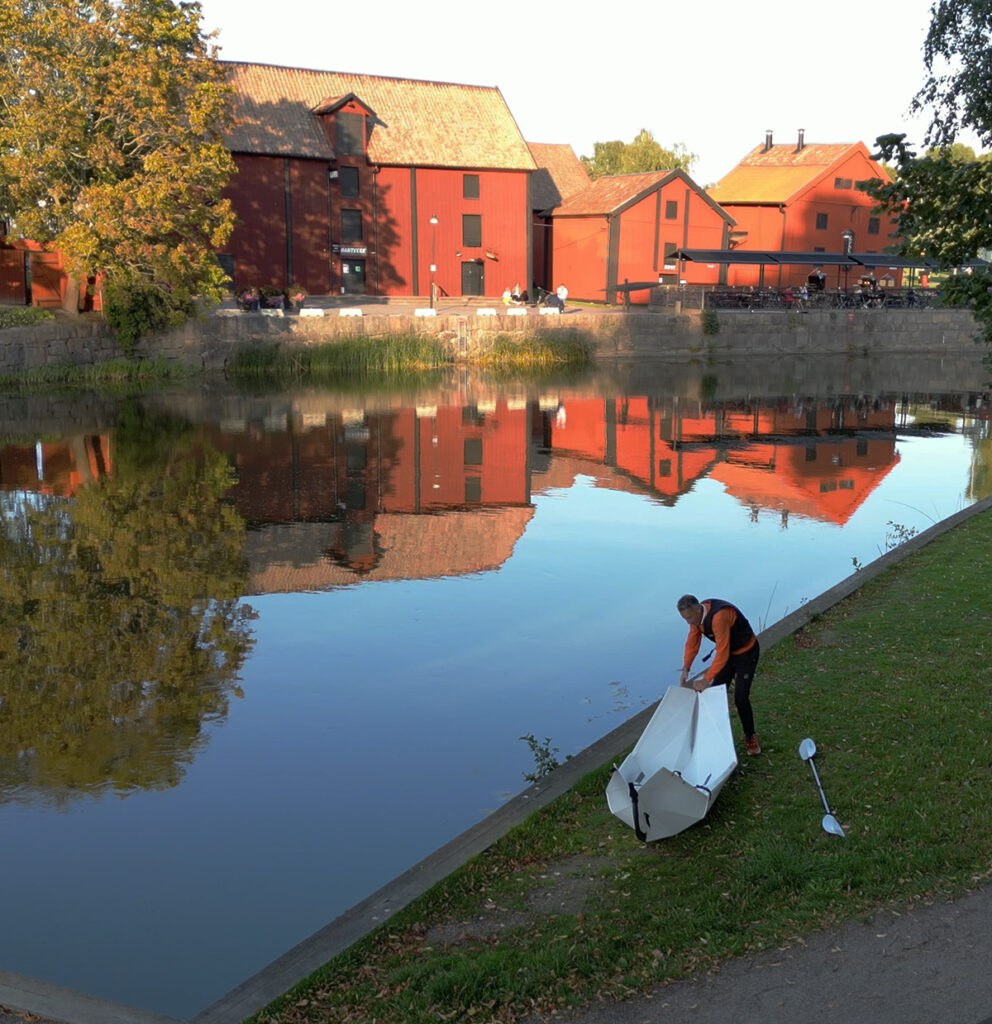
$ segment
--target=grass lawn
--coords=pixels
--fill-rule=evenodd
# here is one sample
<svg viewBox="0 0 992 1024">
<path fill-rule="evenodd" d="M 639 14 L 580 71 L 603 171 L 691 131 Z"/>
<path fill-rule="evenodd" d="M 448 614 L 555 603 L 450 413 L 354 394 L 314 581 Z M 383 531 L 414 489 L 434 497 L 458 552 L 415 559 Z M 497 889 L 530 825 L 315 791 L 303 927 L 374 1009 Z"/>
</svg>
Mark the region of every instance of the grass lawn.
<svg viewBox="0 0 992 1024">
<path fill-rule="evenodd" d="M 253 1020 L 260 1022 L 356 1022 L 386 1024 L 433 1024 L 439 1021 L 508 1022 L 602 997 L 621 997 L 704 970 L 722 959 L 789 944 L 814 931 L 888 906 L 908 907 L 956 896 L 992 877 L 992 589 L 986 583 L 992 547 L 992 514 L 985 511 L 935 540 L 763 655 L 752 694 L 764 755 L 743 759 L 705 820 L 678 836 L 646 846 L 608 812 L 604 794 L 611 766 L 605 765 L 322 969 Z M 830 836 L 819 828 L 823 809 L 809 768 L 797 751 L 805 736 L 815 739 L 821 782 L 847 837 Z"/>
</svg>

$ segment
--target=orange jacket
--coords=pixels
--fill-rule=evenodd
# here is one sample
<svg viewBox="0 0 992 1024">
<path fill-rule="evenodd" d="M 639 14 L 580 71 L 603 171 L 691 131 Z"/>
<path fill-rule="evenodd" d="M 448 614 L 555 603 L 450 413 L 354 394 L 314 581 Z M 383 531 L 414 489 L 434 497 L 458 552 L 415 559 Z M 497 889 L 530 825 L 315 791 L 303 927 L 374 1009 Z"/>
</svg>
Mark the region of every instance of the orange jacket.
<svg viewBox="0 0 992 1024">
<path fill-rule="evenodd" d="M 711 683 L 725 666 L 731 654 L 741 654 L 753 647 L 756 641 L 753 631 L 748 627 L 750 637 L 742 645 L 731 651 L 731 632 L 739 617 L 743 618 L 735 607 L 728 604 L 713 613 L 710 625 L 716 646 L 712 662 L 704 677 Z M 710 613 L 710 600 L 701 601 L 704 611 L 703 619 L 700 625 L 690 625 L 684 651 L 683 669 L 688 672 L 699 650 L 702 638 L 705 634 L 702 627 Z"/>
</svg>

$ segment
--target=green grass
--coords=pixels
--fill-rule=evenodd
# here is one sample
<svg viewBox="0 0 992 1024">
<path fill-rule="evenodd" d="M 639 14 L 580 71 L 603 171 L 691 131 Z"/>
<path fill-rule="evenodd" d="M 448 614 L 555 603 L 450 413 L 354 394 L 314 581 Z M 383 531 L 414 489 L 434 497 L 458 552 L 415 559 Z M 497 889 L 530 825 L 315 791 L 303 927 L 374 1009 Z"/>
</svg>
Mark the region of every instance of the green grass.
<svg viewBox="0 0 992 1024">
<path fill-rule="evenodd" d="M 0 373 L 0 385 L 21 390 L 32 390 L 57 388 L 106 387 L 110 388 L 140 386 L 171 381 L 188 380 L 200 372 L 180 363 L 162 359 L 144 360 L 116 359 L 85 366 L 62 364 L 11 373 Z"/>
<path fill-rule="evenodd" d="M 259 379 L 285 381 L 342 376 L 369 376 L 436 369 L 447 365 L 449 360 L 441 343 L 430 336 L 392 337 L 366 337 L 362 336 L 327 344 L 291 348 L 274 345 L 241 350 L 228 363 L 228 375 L 241 380 Z"/>
<path fill-rule="evenodd" d="M 4 306 L 0 308 L 0 330 L 15 327 L 26 326 L 53 319 L 53 314 L 49 311 L 41 308 L 24 306 L 12 307 Z"/>
<path fill-rule="evenodd" d="M 239 351 L 228 363 L 228 374 L 236 380 L 288 382 L 313 379 L 366 378 L 437 370 L 454 364 L 446 346 L 434 336 L 416 336 L 357 337 L 326 344 L 303 347 L 265 346 Z M 587 365 L 591 358 L 591 348 L 572 332 L 555 332 L 549 336 L 537 335 L 516 339 L 501 334 L 469 361 L 490 371 L 535 370 L 570 368 Z"/>
<path fill-rule="evenodd" d="M 958 895 L 992 875 L 992 803 L 987 796 L 992 757 L 992 705 L 988 669 L 992 643 L 992 593 L 985 580 L 992 543 L 992 513 L 978 516 L 921 550 L 763 656 L 753 694 L 764 756 L 743 761 L 704 822 L 671 839 L 644 846 L 605 807 L 609 764 L 586 776 L 573 790 L 532 817 L 254 1019 L 260 1022 L 363 1022 L 425 1024 L 446 1020 L 508 1022 L 535 1011 L 548 1013 L 600 997 L 617 998 L 699 972 L 729 957 L 780 947 L 816 930 L 890 906 L 918 905 Z M 547 914 L 534 911 L 534 901 L 576 857 L 588 888 L 583 902 Z M 819 828 L 823 809 L 809 768 L 797 755 L 804 736 L 816 739 L 821 782 L 848 837 L 829 836 Z M 453 942 L 432 938 L 432 927 L 483 919 L 508 923 L 500 934 Z"/>
</svg>

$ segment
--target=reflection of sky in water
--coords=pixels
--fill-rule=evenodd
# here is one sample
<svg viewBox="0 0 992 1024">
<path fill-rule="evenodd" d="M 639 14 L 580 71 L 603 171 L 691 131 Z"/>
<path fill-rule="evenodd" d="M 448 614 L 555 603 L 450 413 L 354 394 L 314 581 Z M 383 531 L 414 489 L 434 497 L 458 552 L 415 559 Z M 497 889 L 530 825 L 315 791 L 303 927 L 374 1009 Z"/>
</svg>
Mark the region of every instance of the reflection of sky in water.
<svg viewBox="0 0 992 1024">
<path fill-rule="evenodd" d="M 852 557 L 866 564 L 884 550 L 888 521 L 921 530 L 963 506 L 972 446 L 959 436 L 900 439 L 900 459 L 844 526 L 791 516 L 785 530 L 778 511 L 753 512 L 711 479 L 701 479 L 671 507 L 639 495 L 606 489 L 581 476 L 572 487 L 534 495 L 535 513 L 508 560 L 496 571 L 443 579 L 371 583 L 331 592 L 253 597 L 257 644 L 243 672 L 244 699 L 235 701 L 175 790 L 76 803 L 63 813 L 9 805 L 0 808 L 6 866 L 0 893 L 10 927 L 0 932 L 0 966 L 178 1016 L 192 1014 L 526 786 L 533 759 L 521 736 L 549 737 L 562 757 L 587 745 L 651 701 L 677 679 L 684 628 L 673 603 L 684 591 L 733 599 L 758 627 L 768 625 L 852 572 Z M 760 675 L 755 705 L 760 732 Z M 153 977 L 164 963 L 169 976 Z"/>
</svg>

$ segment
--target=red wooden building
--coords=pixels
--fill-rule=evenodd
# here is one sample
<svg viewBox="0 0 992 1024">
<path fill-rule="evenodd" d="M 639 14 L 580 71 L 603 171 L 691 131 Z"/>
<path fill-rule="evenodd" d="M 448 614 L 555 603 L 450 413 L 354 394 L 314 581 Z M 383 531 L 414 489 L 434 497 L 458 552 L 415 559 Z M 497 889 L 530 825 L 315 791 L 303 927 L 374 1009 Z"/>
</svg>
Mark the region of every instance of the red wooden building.
<svg viewBox="0 0 992 1024">
<path fill-rule="evenodd" d="M 548 290 L 554 290 L 552 261 L 553 239 L 552 212 L 571 196 L 587 188 L 591 182 L 588 172 L 570 145 L 527 143 L 537 167 L 531 178 L 531 204 L 533 211 L 532 233 L 533 237 L 532 282 Z"/>
<path fill-rule="evenodd" d="M 295 282 L 319 294 L 428 295 L 435 284 L 439 295 L 500 295 L 506 287 L 531 281 L 529 179 L 535 163 L 498 88 L 238 63 L 225 64 L 234 93 L 235 124 L 226 139 L 238 169 L 227 191 L 240 221 L 222 257 L 238 289 L 251 285 L 284 288 Z"/>
<path fill-rule="evenodd" d="M 628 282 L 717 284 L 720 270 L 701 264 L 678 265 L 670 255 L 680 248 L 726 248 L 734 220 L 681 170 L 601 177 L 567 199 L 553 211 L 552 272 L 555 283 L 565 283 L 571 298 L 615 302 L 618 286 Z M 649 291 L 632 292 L 632 302 L 647 303 Z"/>
<path fill-rule="evenodd" d="M 739 164 L 707 192 L 737 221 L 731 236 L 731 247 L 738 250 L 843 253 L 848 243 L 856 253 L 880 253 L 896 243 L 896 221 L 888 215 L 873 212 L 874 201 L 857 187 L 858 182 L 888 176 L 863 143 L 807 144 L 801 129 L 795 143 L 774 144 L 771 131 L 766 133 L 765 142 L 747 154 Z M 800 265 L 763 268 L 754 264 L 732 264 L 728 269 L 728 285 L 797 285 L 805 281 L 813 266 Z M 900 283 L 899 271 L 892 271 L 893 283 Z"/>
</svg>

